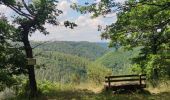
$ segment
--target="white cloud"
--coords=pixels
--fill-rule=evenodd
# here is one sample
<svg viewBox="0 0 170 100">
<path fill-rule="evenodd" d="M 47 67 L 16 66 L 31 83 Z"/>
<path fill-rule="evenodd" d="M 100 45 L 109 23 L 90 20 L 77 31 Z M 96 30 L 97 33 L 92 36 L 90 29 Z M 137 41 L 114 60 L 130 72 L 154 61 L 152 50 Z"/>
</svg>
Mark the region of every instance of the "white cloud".
<svg viewBox="0 0 170 100">
<path fill-rule="evenodd" d="M 1 14 L 5 14 L 7 16 L 11 14 L 12 10 L 6 6 L 4 5 L 0 5 L 0 12 Z"/>
<path fill-rule="evenodd" d="M 45 26 L 50 33 L 49 35 L 45 36 L 42 34 L 38 32 L 37 32 L 30 37 L 30 40 L 42 41 L 46 40 L 45 41 L 53 40 L 52 41 L 56 40 L 61 41 L 89 41 L 94 42 L 101 41 L 100 33 L 101 32 L 97 31 L 98 27 L 98 25 L 102 25 L 105 26 L 106 24 L 110 24 L 112 22 L 116 20 L 116 18 L 115 17 L 108 20 L 106 20 L 102 17 L 101 16 L 93 19 L 90 16 L 92 15 L 90 14 L 81 15 L 77 13 L 70 8 L 70 4 L 73 2 L 77 2 L 77 0 L 62 0 L 59 3 L 57 8 L 58 8 L 64 11 L 64 14 L 58 18 L 61 23 L 63 23 L 63 21 L 68 20 L 76 23 L 79 26 L 74 29 L 65 28 L 63 25 L 59 26 L 53 26 L 48 24 L 46 25 Z"/>
<path fill-rule="evenodd" d="M 105 16 L 106 18 L 109 17 L 109 18 L 116 17 L 116 13 L 112 13 L 108 14 Z"/>
<path fill-rule="evenodd" d="M 72 4 L 73 3 L 77 3 L 79 1 L 75 0 L 70 0 Z"/>
<path fill-rule="evenodd" d="M 56 27 L 51 27 L 52 28 L 48 28 L 48 30 L 50 33 L 50 35 L 45 36 L 42 34 L 38 32 L 37 32 L 31 36 L 33 37 L 30 38 L 30 40 L 42 41 L 46 40 L 44 41 L 89 41 L 93 42 L 100 41 L 100 32 L 94 31 L 94 29 L 81 28 L 81 29 L 78 27 L 74 29 L 70 29 L 62 27 L 61 29 L 61 27 L 55 28 Z M 47 26 L 49 27 L 51 26 Z"/>
<path fill-rule="evenodd" d="M 57 7 L 59 9 L 63 11 L 64 11 L 62 15 L 62 16 L 66 16 L 68 12 L 70 9 L 70 3 L 68 1 L 64 0 L 60 2 L 59 3 Z"/>
<path fill-rule="evenodd" d="M 98 17 L 93 19 L 89 17 L 91 16 L 88 14 L 86 15 L 82 15 L 78 17 L 75 21 L 75 23 L 79 25 L 81 27 L 87 28 L 88 26 L 91 30 L 92 27 L 92 29 L 96 29 L 98 25 L 105 25 L 107 24 L 103 22 L 102 17 Z"/>
<path fill-rule="evenodd" d="M 7 7 L 3 5 L 0 5 L 0 12 L 4 12 L 5 11 Z"/>
<path fill-rule="evenodd" d="M 68 10 L 70 5 L 68 1 L 64 0 L 60 2 L 59 1 L 58 7 L 56 7 L 62 10 Z"/>
<path fill-rule="evenodd" d="M 52 41 L 56 40 L 61 41 L 86 41 L 97 42 L 101 41 L 100 32 L 96 30 L 99 28 L 96 26 L 101 25 L 105 25 L 108 23 L 104 22 L 104 21 L 102 17 L 99 17 L 95 19 L 91 19 L 90 16 L 91 15 L 81 15 L 76 19 L 74 20 L 78 25 L 79 26 L 73 29 L 66 28 L 63 26 L 64 27 L 59 26 L 55 26 L 57 27 L 48 24 L 46 25 L 45 26 L 50 33 L 50 35 L 45 36 L 37 32 L 36 33 L 35 35 L 34 33 L 30 39 L 33 40 L 41 41 L 45 40 L 47 41 L 52 40 Z"/>
<path fill-rule="evenodd" d="M 95 0 L 95 3 L 98 3 L 102 0 Z"/>
</svg>

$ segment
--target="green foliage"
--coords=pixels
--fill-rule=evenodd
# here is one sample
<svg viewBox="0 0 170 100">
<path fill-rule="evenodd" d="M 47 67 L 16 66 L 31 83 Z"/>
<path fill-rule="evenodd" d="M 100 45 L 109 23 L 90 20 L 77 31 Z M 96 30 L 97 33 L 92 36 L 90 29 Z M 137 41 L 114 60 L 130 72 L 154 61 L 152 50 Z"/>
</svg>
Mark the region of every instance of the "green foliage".
<svg viewBox="0 0 170 100">
<path fill-rule="evenodd" d="M 141 73 L 146 73 L 148 76 L 147 77 L 152 80 L 154 79 L 154 80 L 158 78 L 162 79 L 161 78 L 165 79 L 163 78 L 168 78 L 169 76 L 170 71 L 169 67 L 170 61 L 166 58 L 164 58 L 166 57 L 161 55 L 163 54 L 159 54 L 155 55 L 151 54 L 147 56 L 145 60 L 141 60 L 143 61 L 142 63 L 143 67 L 141 69 L 141 65 L 140 67 L 141 64 L 138 64 L 135 65 L 133 70 L 136 71 L 136 69 L 139 73 L 143 72 Z M 138 60 L 138 59 L 137 57 L 134 61 Z M 159 70 L 158 72 L 154 70 Z M 157 77 L 158 75 L 160 77 Z M 156 74 L 157 76 L 155 76 Z"/>
<path fill-rule="evenodd" d="M 153 78 L 158 79 L 158 77 L 162 77 L 166 78 L 164 77 L 170 74 L 167 73 L 168 64 L 166 65 L 161 62 L 165 62 L 165 59 L 161 57 L 163 56 L 161 52 L 165 50 L 169 50 L 169 22 L 169 18 L 170 14 L 169 7 L 164 5 L 168 4 L 168 1 L 164 0 L 157 0 L 155 1 L 140 1 L 136 3 L 134 2 L 136 1 L 130 1 L 135 5 L 131 6 L 129 4 L 129 10 L 127 11 L 120 12 L 118 15 L 118 19 L 116 23 L 111 25 L 106 32 L 107 33 L 103 33 L 104 38 L 108 35 L 109 37 L 112 41 L 113 45 L 123 45 L 129 47 L 127 48 L 132 48 L 138 46 L 143 46 L 140 53 L 138 57 L 135 58 L 133 62 L 142 68 L 140 69 L 145 71 L 148 74 L 149 78 Z"/>
<path fill-rule="evenodd" d="M 10 87 L 17 83 L 17 79 L 16 75 L 24 74 L 26 73 L 25 68 L 25 61 L 24 57 L 25 57 L 21 50 L 17 48 L 13 45 L 12 46 L 11 41 L 16 40 L 13 37 L 15 36 L 15 32 L 16 32 L 15 28 L 9 25 L 6 19 L 2 18 L 0 20 L 0 32 L 1 30 L 0 37 L 0 90 L 2 90 L 6 87 Z"/>
<path fill-rule="evenodd" d="M 46 95 L 50 96 L 55 95 L 56 91 L 63 91 L 70 90 L 74 89 L 73 85 L 69 84 L 65 85 L 67 84 L 55 83 L 54 83 L 47 81 L 37 81 L 38 91 L 38 96 L 42 96 L 42 95 L 46 96 Z M 17 97 L 28 99 L 29 97 L 30 99 L 29 94 L 30 90 L 29 92 L 29 86 L 28 81 L 24 80 L 22 80 L 20 85 L 19 85 L 16 87 L 14 87 L 15 90 L 15 88 L 18 90 L 16 96 L 17 94 Z"/>
<path fill-rule="evenodd" d="M 6 87 L 10 87 L 14 85 L 14 84 L 18 84 L 17 83 L 16 79 L 7 72 L 1 71 L 0 72 L 0 91 L 4 90 Z"/>
<path fill-rule="evenodd" d="M 54 83 L 47 81 L 41 81 L 39 82 L 38 80 L 38 87 L 40 92 L 41 90 L 42 94 L 46 94 L 44 95 L 49 94 L 54 92 L 54 94 L 56 90 L 61 91 L 72 90 L 76 89 L 74 88 L 76 87 L 71 84 L 68 84 Z"/>
<path fill-rule="evenodd" d="M 96 60 L 95 62 L 98 63 L 102 64 L 108 68 L 110 68 L 111 71 L 112 69 L 112 73 L 113 75 L 124 74 L 131 74 L 131 69 L 133 65 L 132 64 L 131 59 L 134 57 L 138 56 L 140 48 L 139 46 L 138 48 L 136 48 L 132 50 L 126 51 L 122 48 L 121 48 L 116 51 L 110 51 L 101 57 Z"/>
<path fill-rule="evenodd" d="M 72 79 L 73 76 L 77 76 L 81 78 L 77 78 L 77 81 L 81 81 L 81 80 L 85 79 L 86 70 L 86 66 L 89 62 L 89 61 L 83 58 L 82 58 L 75 56 L 67 54 L 65 54 L 53 51 L 47 51 L 43 53 L 44 54 L 40 56 L 36 59 L 38 60 L 40 65 L 43 64 L 46 66 L 45 69 L 41 68 L 37 70 L 37 78 L 41 80 L 49 80 L 53 82 L 55 82 L 68 83 L 73 81 L 75 77 Z M 50 73 L 52 74 L 49 74 Z"/>
<path fill-rule="evenodd" d="M 104 47 L 100 46 L 100 44 L 99 42 L 99 44 L 95 43 L 83 42 L 74 42 L 68 41 L 70 42 L 64 41 L 58 41 L 54 42 L 48 43 L 41 45 L 37 47 L 41 49 L 44 51 L 57 51 L 62 53 L 74 55 L 85 58 L 92 60 L 94 60 L 99 57 L 101 56 L 108 51 L 108 49 Z M 32 45 L 33 47 L 39 44 L 41 44 L 41 42 L 32 42 Z M 101 44 L 102 45 L 107 45 L 105 44 Z"/>
<path fill-rule="evenodd" d="M 103 83 L 104 79 L 105 81 L 105 76 L 107 76 L 111 75 L 111 70 L 110 69 L 106 67 L 101 64 L 96 63 L 92 63 L 88 65 L 87 73 L 88 79 L 88 80 L 97 83 L 95 84 L 99 84 Z"/>
<path fill-rule="evenodd" d="M 81 13 L 81 14 L 92 13 L 92 18 L 99 17 L 97 16 L 103 15 L 103 16 L 112 12 L 121 8 L 119 8 L 119 3 L 118 3 L 113 0 L 102 0 L 98 1 L 92 0 L 94 1 L 84 1 L 84 4 L 80 3 L 82 4 L 74 3 L 72 4 L 71 7 L 72 8 L 77 11 Z"/>
</svg>

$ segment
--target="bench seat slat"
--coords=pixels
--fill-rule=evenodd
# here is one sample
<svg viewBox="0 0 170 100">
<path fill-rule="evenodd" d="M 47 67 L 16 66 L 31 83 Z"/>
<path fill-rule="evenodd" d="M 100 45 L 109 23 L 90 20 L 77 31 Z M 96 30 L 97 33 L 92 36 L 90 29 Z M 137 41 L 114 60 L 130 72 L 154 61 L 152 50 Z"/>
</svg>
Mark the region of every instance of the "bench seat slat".
<svg viewBox="0 0 170 100">
<path fill-rule="evenodd" d="M 128 77 L 140 77 L 138 76 L 140 75 L 135 74 L 137 75 L 126 75 L 114 76 L 107 76 L 104 78 L 115 78 Z M 145 76 L 147 75 L 145 74 L 141 74 L 140 76 Z"/>
<path fill-rule="evenodd" d="M 110 81 L 108 80 L 105 81 L 106 83 L 111 82 L 116 82 L 129 81 L 139 81 L 139 77 L 137 80 L 137 78 L 135 79 L 123 79 L 111 80 Z M 141 78 L 141 80 L 146 80 L 146 78 Z"/>
</svg>

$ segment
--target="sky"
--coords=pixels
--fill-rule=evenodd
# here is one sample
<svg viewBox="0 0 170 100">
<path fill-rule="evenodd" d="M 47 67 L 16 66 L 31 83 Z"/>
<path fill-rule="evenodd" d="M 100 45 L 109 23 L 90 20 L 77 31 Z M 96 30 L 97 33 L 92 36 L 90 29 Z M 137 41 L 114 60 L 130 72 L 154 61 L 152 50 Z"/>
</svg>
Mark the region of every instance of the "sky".
<svg viewBox="0 0 170 100">
<path fill-rule="evenodd" d="M 101 0 L 59 0 L 58 8 L 61 10 L 63 10 L 63 14 L 57 18 L 62 23 L 67 20 L 74 22 L 79 26 L 74 28 L 75 29 L 70 29 L 63 26 L 62 24 L 58 26 L 54 26 L 47 24 L 45 24 L 45 26 L 47 30 L 50 34 L 48 35 L 44 35 L 37 31 L 29 37 L 30 40 L 37 41 L 80 41 L 99 42 L 105 42 L 109 40 L 101 40 L 101 36 L 100 38 L 101 33 L 102 32 L 98 31 L 98 25 L 102 25 L 103 26 L 108 25 L 116 21 L 116 15 L 115 13 L 108 15 L 108 18 L 103 18 L 103 16 L 99 16 L 99 17 L 93 19 L 89 16 L 91 16 L 91 14 L 81 14 L 77 12 L 70 8 L 70 4 L 75 3 L 80 3 L 82 4 L 86 2 L 86 1 L 93 2 L 98 2 Z M 0 11 L 1 13 L 5 13 L 5 15 L 10 16 L 10 15 L 12 11 L 8 8 L 2 5 L 0 5 Z M 124 0 L 115 0 L 119 2 L 124 2 Z"/>
</svg>

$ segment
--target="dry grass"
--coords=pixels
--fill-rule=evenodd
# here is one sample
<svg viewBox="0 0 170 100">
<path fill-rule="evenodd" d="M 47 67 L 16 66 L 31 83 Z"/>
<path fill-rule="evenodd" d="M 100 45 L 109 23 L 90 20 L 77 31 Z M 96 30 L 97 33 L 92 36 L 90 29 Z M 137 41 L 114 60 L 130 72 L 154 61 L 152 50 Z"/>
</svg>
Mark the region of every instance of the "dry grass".
<svg viewBox="0 0 170 100">
<path fill-rule="evenodd" d="M 169 86 L 161 84 L 159 88 L 146 88 L 151 92 L 145 91 L 129 92 L 125 93 L 113 94 L 113 92 L 109 91 L 104 91 L 103 89 L 103 85 L 98 85 L 90 83 L 86 84 L 75 85 L 73 88 L 73 85 L 70 89 L 69 86 L 62 86 L 65 87 L 61 89 L 61 86 L 59 89 L 57 84 L 56 88 L 48 88 L 48 90 L 41 94 L 38 98 L 34 99 L 30 99 L 33 100 L 126 100 L 124 99 L 129 100 L 170 100 L 170 95 Z M 28 100 L 28 98 L 29 97 L 21 96 L 13 99 L 11 100 Z"/>
<path fill-rule="evenodd" d="M 86 90 L 86 89 L 95 93 L 98 93 L 102 92 L 103 89 L 103 85 L 99 84 L 98 85 L 93 83 L 81 83 L 80 85 L 76 86 L 76 89 L 81 90 Z"/>
<path fill-rule="evenodd" d="M 162 84 L 155 88 L 150 86 L 151 87 L 147 88 L 148 91 L 153 94 L 158 94 L 164 92 L 170 92 L 170 84 L 163 84 L 165 83 Z"/>
</svg>

